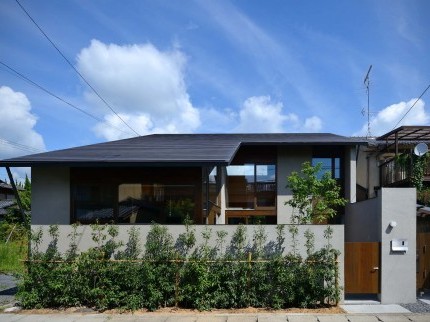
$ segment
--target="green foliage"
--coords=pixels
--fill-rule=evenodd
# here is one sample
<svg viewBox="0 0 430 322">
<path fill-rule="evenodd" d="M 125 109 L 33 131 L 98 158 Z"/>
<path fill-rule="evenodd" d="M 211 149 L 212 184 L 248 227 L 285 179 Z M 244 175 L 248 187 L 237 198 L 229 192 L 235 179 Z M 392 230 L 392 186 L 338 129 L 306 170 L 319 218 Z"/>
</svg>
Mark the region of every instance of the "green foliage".
<svg viewBox="0 0 430 322">
<path fill-rule="evenodd" d="M 26 258 L 27 254 L 27 242 L 18 240 L 19 241 L 9 241 L 8 243 L 0 242 L 0 273 L 6 273 L 10 274 L 16 273 L 18 274 L 24 272 L 24 265 L 22 261 Z"/>
<path fill-rule="evenodd" d="M 320 179 L 317 175 L 321 170 L 322 166 L 321 162 L 314 167 L 308 162 L 303 163 L 301 173 L 294 172 L 287 178 L 288 182 L 287 187 L 291 189 L 293 195 L 292 199 L 285 203 L 289 205 L 299 212 L 293 214 L 292 223 L 301 224 L 305 224 L 313 222 L 322 222 L 327 219 L 332 218 L 336 213 L 336 208 L 345 205 L 346 200 L 340 196 L 340 186 L 338 186 L 336 180 L 331 177 L 331 172 L 325 172 Z"/>
<path fill-rule="evenodd" d="M 92 225 L 92 236 L 95 246 L 83 252 L 77 252 L 77 239 L 80 235 L 79 226 L 72 226 L 69 248 L 64 255 L 58 252 L 59 228 L 52 225 L 47 232 L 49 242 L 46 251 L 41 249 L 44 236 L 42 230 L 33 230 L 31 260 L 26 263 L 27 270 L 19 287 L 18 297 L 24 308 L 37 308 L 83 306 L 91 307 L 102 311 L 108 309 L 136 310 L 142 308 L 155 310 L 161 307 L 174 306 L 204 310 L 219 308 L 266 307 L 270 308 L 313 307 L 335 302 L 339 299 L 337 252 L 331 247 L 332 229 L 327 227 L 324 235 L 328 243 L 322 249 L 315 251 L 313 234 L 309 231 L 305 232 L 307 256 L 303 259 L 297 252 L 298 229 L 296 225 L 289 229 L 295 250 L 284 256 L 285 226 L 278 225 L 276 241 L 267 241 L 267 234 L 263 225 L 256 226 L 249 242 L 246 226 L 239 225 L 233 234 L 229 246 L 225 247 L 227 232 L 221 231 L 213 236 L 211 227 L 202 230 L 202 243 L 196 244 L 195 228 L 187 223 L 185 232 L 175 241 L 165 226 L 153 224 L 146 238 L 145 250 L 142 254 L 138 229 L 130 228 L 128 241 L 124 246 L 116 240 L 119 227 Z"/>
<path fill-rule="evenodd" d="M 414 154 L 410 153 L 402 153 L 404 154 L 397 155 L 395 159 L 396 165 L 400 166 L 403 171 L 411 170 L 410 176 L 410 180 L 411 186 L 416 188 L 418 193 L 425 189 L 423 182 L 425 170 L 427 166 L 430 159 L 430 153 L 427 153 L 422 156 L 418 156 Z"/>
<path fill-rule="evenodd" d="M 421 156 L 411 155 L 412 160 L 412 164 L 411 181 L 412 186 L 416 187 L 417 191 L 420 192 L 422 191 L 424 187 L 423 182 L 425 170 L 427 166 L 428 162 L 430 158 L 429 156 L 430 154 L 426 153 L 425 155 Z"/>
<path fill-rule="evenodd" d="M 417 191 L 417 203 L 422 204 L 427 206 L 430 205 L 430 188 L 426 187 L 427 188 L 423 188 L 421 191 Z"/>
</svg>

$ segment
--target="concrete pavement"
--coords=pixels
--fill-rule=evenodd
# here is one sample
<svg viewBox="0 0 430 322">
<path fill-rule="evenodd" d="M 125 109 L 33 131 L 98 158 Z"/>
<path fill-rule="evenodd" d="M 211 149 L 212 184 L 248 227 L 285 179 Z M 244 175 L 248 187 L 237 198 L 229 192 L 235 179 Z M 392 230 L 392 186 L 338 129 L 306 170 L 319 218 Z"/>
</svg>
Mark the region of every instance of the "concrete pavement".
<svg viewBox="0 0 430 322">
<path fill-rule="evenodd" d="M 64 322 L 106 322 L 110 321 L 131 322 L 232 322 L 327 322 L 412 322 L 430 322 L 430 314 L 414 314 L 410 313 L 382 314 L 338 314 L 334 315 L 324 314 L 280 314 L 276 313 L 272 314 L 212 314 L 208 313 L 187 315 L 189 314 L 162 314 L 158 313 L 154 314 L 150 313 L 136 315 L 128 314 L 60 314 L 8 314 L 4 313 L 0 315 L 0 322 L 43 322 L 47 321 Z"/>
</svg>

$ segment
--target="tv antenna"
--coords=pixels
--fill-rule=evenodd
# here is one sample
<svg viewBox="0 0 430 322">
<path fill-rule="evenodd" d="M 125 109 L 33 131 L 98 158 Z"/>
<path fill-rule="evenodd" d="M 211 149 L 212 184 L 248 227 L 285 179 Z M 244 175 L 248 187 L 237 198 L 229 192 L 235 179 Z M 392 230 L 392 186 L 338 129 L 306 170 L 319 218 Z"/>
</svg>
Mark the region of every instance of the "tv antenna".
<svg viewBox="0 0 430 322">
<path fill-rule="evenodd" d="M 364 84 L 366 88 L 367 96 L 367 134 L 366 136 L 367 138 L 371 136 L 370 123 L 370 72 L 372 68 L 372 66 L 371 64 L 364 79 Z M 363 116 L 365 113 L 364 108 L 362 111 Z"/>
</svg>

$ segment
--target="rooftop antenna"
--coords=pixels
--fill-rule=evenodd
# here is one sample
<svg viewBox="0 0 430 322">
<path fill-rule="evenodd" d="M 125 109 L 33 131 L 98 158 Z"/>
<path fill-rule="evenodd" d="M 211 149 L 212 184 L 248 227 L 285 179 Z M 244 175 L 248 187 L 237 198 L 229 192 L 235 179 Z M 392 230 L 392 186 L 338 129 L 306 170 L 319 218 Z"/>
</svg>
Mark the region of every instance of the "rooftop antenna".
<svg viewBox="0 0 430 322">
<path fill-rule="evenodd" d="M 367 138 L 371 136 L 370 123 L 370 72 L 372 68 L 372 66 L 371 64 L 364 79 L 364 85 L 366 86 L 367 98 L 367 134 L 366 136 Z M 364 112 L 365 114 L 364 108 L 362 112 L 364 116 Z"/>
</svg>

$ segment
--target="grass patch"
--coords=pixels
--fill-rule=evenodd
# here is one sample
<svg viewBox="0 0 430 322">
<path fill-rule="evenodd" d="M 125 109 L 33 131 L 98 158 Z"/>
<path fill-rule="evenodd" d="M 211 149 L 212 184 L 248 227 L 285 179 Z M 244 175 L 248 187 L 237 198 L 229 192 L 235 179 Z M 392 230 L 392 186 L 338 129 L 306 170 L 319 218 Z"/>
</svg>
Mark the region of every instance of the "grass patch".
<svg viewBox="0 0 430 322">
<path fill-rule="evenodd" d="M 6 273 L 10 274 L 19 273 L 24 273 L 24 264 L 22 260 L 26 259 L 27 255 L 27 241 L 12 241 L 7 243 L 1 242 L 0 245 L 0 273 Z"/>
</svg>

